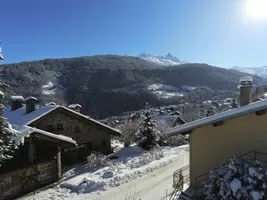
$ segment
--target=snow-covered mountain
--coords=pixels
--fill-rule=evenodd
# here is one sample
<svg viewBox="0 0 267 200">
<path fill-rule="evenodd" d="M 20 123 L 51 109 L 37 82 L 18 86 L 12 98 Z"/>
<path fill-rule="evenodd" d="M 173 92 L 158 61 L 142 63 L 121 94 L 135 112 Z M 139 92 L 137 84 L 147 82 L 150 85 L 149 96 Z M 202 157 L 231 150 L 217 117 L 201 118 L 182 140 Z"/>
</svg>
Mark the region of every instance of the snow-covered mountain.
<svg viewBox="0 0 267 200">
<path fill-rule="evenodd" d="M 154 63 L 160 65 L 168 66 L 173 65 L 179 65 L 184 63 L 186 63 L 182 61 L 178 58 L 169 53 L 165 56 L 156 56 L 144 53 L 142 53 L 137 57 L 139 57 L 149 62 Z"/>
<path fill-rule="evenodd" d="M 242 67 L 236 66 L 231 68 L 241 72 L 248 73 L 253 75 L 257 75 L 262 77 L 267 78 L 267 66 L 257 67 L 244 68 Z"/>
</svg>

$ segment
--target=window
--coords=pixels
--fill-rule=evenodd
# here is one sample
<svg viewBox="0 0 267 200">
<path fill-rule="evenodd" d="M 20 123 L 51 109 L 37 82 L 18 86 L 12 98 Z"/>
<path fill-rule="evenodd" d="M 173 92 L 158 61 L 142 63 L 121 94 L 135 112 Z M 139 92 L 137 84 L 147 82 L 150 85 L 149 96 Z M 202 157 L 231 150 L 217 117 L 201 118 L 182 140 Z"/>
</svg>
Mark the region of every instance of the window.
<svg viewBox="0 0 267 200">
<path fill-rule="evenodd" d="M 106 146 L 106 140 L 102 140 L 101 143 L 102 146 Z"/>
<path fill-rule="evenodd" d="M 80 132 L 80 128 L 77 124 L 74 128 L 74 130 L 77 134 L 78 133 Z"/>
<path fill-rule="evenodd" d="M 57 130 L 63 130 L 63 126 L 60 122 L 58 125 L 57 123 Z"/>
<path fill-rule="evenodd" d="M 88 130 L 89 133 L 93 131 L 93 129 L 89 127 Z"/>
<path fill-rule="evenodd" d="M 52 124 L 48 124 L 47 127 L 47 131 L 54 131 L 53 125 Z"/>
<path fill-rule="evenodd" d="M 92 150 L 92 142 L 88 142 L 87 144 L 87 148 L 88 150 Z"/>
</svg>

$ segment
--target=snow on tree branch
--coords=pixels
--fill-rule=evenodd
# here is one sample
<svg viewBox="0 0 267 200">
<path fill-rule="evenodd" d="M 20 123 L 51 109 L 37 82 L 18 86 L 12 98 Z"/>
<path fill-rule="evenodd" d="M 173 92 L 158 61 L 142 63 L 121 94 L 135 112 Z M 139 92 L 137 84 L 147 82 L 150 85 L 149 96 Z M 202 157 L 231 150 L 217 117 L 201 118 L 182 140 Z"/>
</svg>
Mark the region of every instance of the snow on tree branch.
<svg viewBox="0 0 267 200">
<path fill-rule="evenodd" d="M 238 157 L 240 158 L 233 157 L 230 161 L 226 166 L 221 166 L 214 170 L 211 170 L 207 181 L 203 183 L 204 185 L 204 192 L 207 200 L 247 200 L 251 199 L 255 200 L 266 199 L 267 191 L 266 185 L 267 179 L 267 165 L 259 161 L 250 160 L 243 157 Z"/>
<path fill-rule="evenodd" d="M 0 103 L 0 168 L 2 164 L 9 159 L 13 157 L 12 156 L 16 147 L 14 141 L 16 133 L 16 131 L 14 131 L 3 116 L 3 111 L 5 107 L 4 105 Z M 0 90 L 1 88 L 0 97 L 0 101 L 1 103 L 4 96 L 4 92 L 8 86 L 6 84 L 0 83 Z"/>
</svg>

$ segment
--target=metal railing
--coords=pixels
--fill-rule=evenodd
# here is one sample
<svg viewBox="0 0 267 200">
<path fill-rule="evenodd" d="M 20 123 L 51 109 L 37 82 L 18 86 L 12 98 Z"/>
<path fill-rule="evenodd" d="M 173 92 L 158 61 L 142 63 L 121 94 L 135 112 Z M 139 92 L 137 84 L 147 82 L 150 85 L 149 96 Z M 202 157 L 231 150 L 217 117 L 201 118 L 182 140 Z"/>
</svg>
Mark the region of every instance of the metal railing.
<svg viewBox="0 0 267 200">
<path fill-rule="evenodd" d="M 179 192 L 180 194 L 183 189 L 184 184 L 189 182 L 190 178 L 189 167 L 189 165 L 186 166 L 177 170 L 173 173 L 173 186 L 174 190 L 171 195 L 169 199 L 170 200 L 174 200 L 178 194 Z"/>
<path fill-rule="evenodd" d="M 187 176 L 191 173 L 189 172 L 190 166 L 188 165 L 186 166 L 181 168 L 177 170 L 173 173 L 173 188 L 176 188 L 176 186 L 180 180 L 181 178 L 185 179 L 183 178 Z"/>
<path fill-rule="evenodd" d="M 244 154 L 242 154 L 240 155 L 235 157 L 244 157 L 251 160 L 260 160 L 264 162 L 267 162 L 267 153 L 260 152 L 256 151 L 251 151 Z M 206 181 L 208 179 L 209 173 L 210 172 L 207 172 L 195 178 L 195 189 L 194 187 L 195 192 L 200 189 L 202 188 L 202 183 Z M 231 162 L 229 161 L 221 165 L 221 166 L 225 166 L 229 164 Z M 212 169 L 215 170 L 219 168 L 219 167 Z"/>
</svg>

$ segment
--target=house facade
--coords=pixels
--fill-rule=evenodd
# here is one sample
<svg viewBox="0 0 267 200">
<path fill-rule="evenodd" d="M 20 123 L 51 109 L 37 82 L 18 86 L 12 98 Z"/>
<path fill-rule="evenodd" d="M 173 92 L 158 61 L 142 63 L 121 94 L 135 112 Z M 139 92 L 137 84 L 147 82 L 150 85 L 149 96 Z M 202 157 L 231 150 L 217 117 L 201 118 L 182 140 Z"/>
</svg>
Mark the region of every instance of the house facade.
<svg viewBox="0 0 267 200">
<path fill-rule="evenodd" d="M 112 135 L 120 136 L 122 134 L 117 130 L 112 128 L 100 122 L 80 113 L 80 105 L 73 105 L 69 108 L 52 103 L 42 106 L 37 106 L 38 100 L 34 97 L 29 97 L 25 99 L 21 96 L 12 96 L 10 99 L 10 107 L 5 108 L 4 112 L 4 116 L 12 126 L 12 131 L 15 131 L 17 135 L 15 140 L 18 146 L 13 157 L 3 164 L 0 168 L 0 200 L 9 200 L 21 195 L 35 190 L 43 186 L 54 182 L 60 179 L 62 174 L 62 168 L 65 166 L 78 163 L 85 161 L 88 155 L 93 151 L 101 152 L 107 154 L 112 152 L 110 139 Z"/>
<path fill-rule="evenodd" d="M 111 145 L 111 135 L 120 136 L 120 132 L 99 122 L 77 112 L 65 107 L 59 106 L 54 110 L 39 118 L 30 123 L 29 122 L 29 126 L 48 131 L 53 133 L 58 134 L 64 135 L 73 138 L 77 143 L 77 148 L 67 148 L 63 150 L 62 155 L 62 160 L 64 164 L 71 164 L 79 162 L 84 161 L 89 154 L 93 151 L 98 151 L 107 154 L 112 152 Z"/>
<path fill-rule="evenodd" d="M 98 151 L 107 154 L 112 152 L 110 141 L 112 135 L 120 136 L 122 134 L 117 130 L 112 128 L 100 122 L 80 113 L 76 106 L 73 109 L 53 104 L 49 104 L 44 106 L 36 106 L 36 98 L 31 97 L 24 100 L 25 106 L 21 103 L 22 101 L 17 102 L 18 97 L 15 98 L 12 98 L 12 102 L 11 107 L 5 109 L 4 115 L 12 126 L 26 126 L 52 133 L 56 135 L 63 135 L 72 138 L 77 143 L 77 147 L 66 148 L 62 149 L 62 161 L 64 165 L 75 164 L 86 160 L 86 157 L 93 151 Z"/>
</svg>

